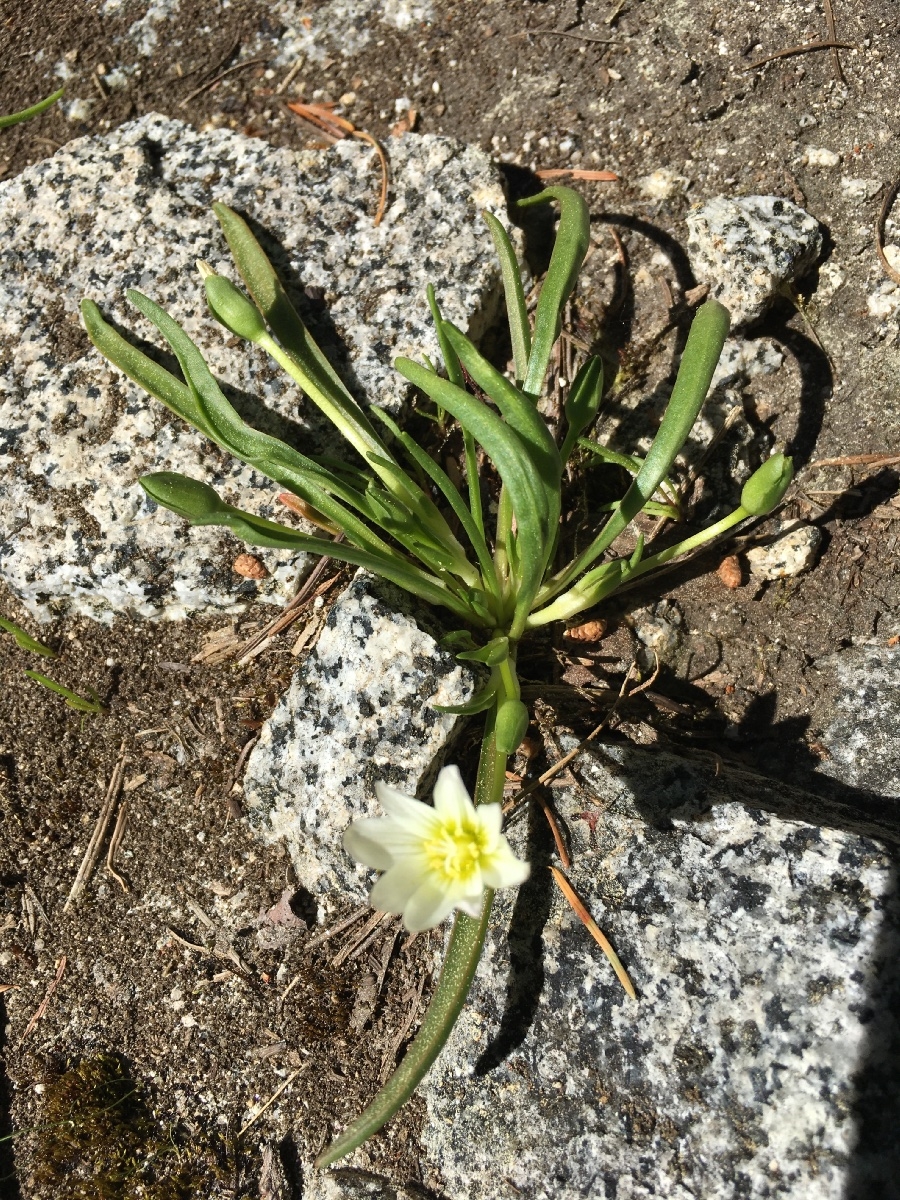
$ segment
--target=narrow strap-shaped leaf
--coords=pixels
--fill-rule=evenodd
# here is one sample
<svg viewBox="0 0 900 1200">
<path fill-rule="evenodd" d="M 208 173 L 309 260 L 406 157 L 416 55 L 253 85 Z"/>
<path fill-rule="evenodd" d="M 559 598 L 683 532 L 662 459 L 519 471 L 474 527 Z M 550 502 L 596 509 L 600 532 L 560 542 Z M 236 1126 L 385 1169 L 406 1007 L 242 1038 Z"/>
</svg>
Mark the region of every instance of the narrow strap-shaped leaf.
<svg viewBox="0 0 900 1200">
<path fill-rule="evenodd" d="M 379 409 L 372 410 L 391 431 L 403 447 L 409 457 L 432 481 L 441 491 L 463 528 L 477 556 L 485 585 L 495 594 L 499 596 L 499 587 L 492 558 L 482 531 L 476 524 L 472 515 L 459 492 L 448 475 L 411 437 L 401 430 L 389 415 Z"/>
<path fill-rule="evenodd" d="M 485 359 L 466 336 L 449 322 L 444 322 L 446 335 L 463 364 L 478 386 L 496 403 L 508 425 L 516 431 L 529 450 L 532 462 L 546 494 L 550 525 L 554 525 L 558 519 L 560 504 L 561 461 L 557 447 L 542 417 L 538 412 L 532 399 L 524 394 Z"/>
<path fill-rule="evenodd" d="M 492 213 L 485 211 L 483 215 L 491 233 L 500 262 L 511 340 L 515 373 L 518 381 L 525 380 L 531 348 L 531 334 L 528 320 L 526 300 L 521 280 L 521 274 L 516 254 L 506 230 L 502 224 Z"/>
<path fill-rule="evenodd" d="M 33 638 L 23 629 L 7 618 L 0 617 L 0 629 L 10 633 L 20 648 L 45 657 L 53 658 L 57 657 L 57 652 Z"/>
<path fill-rule="evenodd" d="M 571 384 L 564 405 L 564 412 L 569 425 L 560 452 L 561 463 L 566 463 L 579 437 L 595 418 L 602 402 L 604 375 L 602 359 L 598 356 L 592 356 L 582 365 Z"/>
<path fill-rule="evenodd" d="M 443 319 L 436 298 L 433 286 L 429 283 L 426 290 L 427 299 L 443 357 L 448 379 L 457 386 L 464 387 L 465 382 L 458 358 L 447 339 L 443 326 Z"/>
<path fill-rule="evenodd" d="M 474 715 L 487 710 L 494 702 L 498 687 L 498 683 L 494 681 L 489 683 L 469 701 L 458 705 L 429 705 L 436 710 L 444 714 L 465 716 Z"/>
<path fill-rule="evenodd" d="M 544 572 L 552 540 L 546 496 L 542 483 L 531 462 L 529 453 L 518 434 L 480 400 L 408 359 L 401 358 L 395 361 L 396 370 L 454 416 L 482 445 L 492 460 L 507 490 L 516 520 L 520 560 L 515 610 L 509 632 L 510 639 L 520 638 L 526 617 Z"/>
<path fill-rule="evenodd" d="M 223 203 L 218 202 L 213 205 L 213 210 L 222 228 L 240 274 L 250 293 L 275 335 L 286 350 L 340 409 L 343 419 L 351 423 L 374 449 L 380 444 L 376 433 L 368 419 L 310 333 L 291 302 L 267 256 L 247 224 L 235 211 Z"/>
<path fill-rule="evenodd" d="M 606 550 L 652 497 L 672 466 L 690 431 L 704 402 L 729 329 L 730 317 L 728 310 L 716 300 L 709 300 L 700 307 L 692 324 L 671 396 L 659 429 L 637 476 L 632 483 L 617 510 L 598 535 L 582 553 L 541 591 L 539 603 L 544 604 L 549 597 L 559 593 Z"/>
<path fill-rule="evenodd" d="M 548 270 L 542 285 L 537 307 L 528 367 L 523 386 L 524 391 L 535 396 L 540 395 L 555 342 L 560 332 L 564 306 L 573 289 L 590 243 L 589 209 L 582 196 L 571 188 L 553 186 L 537 195 L 518 201 L 518 207 L 526 207 L 555 200 L 560 204 L 560 220 Z"/>
<path fill-rule="evenodd" d="M 485 536 L 483 510 L 480 487 L 480 480 L 475 442 L 470 432 L 463 428 L 463 436 L 467 487 L 469 498 L 469 505 L 473 520 L 483 539 Z"/>
<path fill-rule="evenodd" d="M 213 207 L 241 275 L 253 298 L 274 333 L 277 343 L 266 337 L 260 343 L 300 385 L 311 399 L 367 461 L 374 454 L 386 459 L 391 457 L 366 414 L 349 392 L 294 308 L 267 256 L 247 224 L 237 213 L 224 204 L 216 203 Z M 452 532 L 428 497 L 404 474 L 386 474 L 383 468 L 377 468 L 387 486 L 416 512 L 437 538 L 452 547 L 455 541 Z M 464 558 L 462 550 L 453 549 Z"/>
<path fill-rule="evenodd" d="M 188 386 L 127 341 L 105 320 L 96 304 L 87 298 L 81 301 L 82 318 L 91 341 L 100 353 L 136 383 L 205 435 L 215 439 L 201 409 Z"/>
<path fill-rule="evenodd" d="M 392 582 L 427 601 L 449 609 L 467 621 L 475 620 L 474 613 L 437 579 L 408 562 L 389 549 L 385 555 L 305 534 L 226 504 L 207 484 L 175 473 L 162 472 L 142 477 L 140 482 L 151 499 L 197 525 L 222 525 L 251 545 L 274 547 L 327 556 L 365 569 Z"/>
<path fill-rule="evenodd" d="M 129 298 L 165 337 L 176 356 L 188 382 L 191 404 L 180 414 L 231 453 L 252 465 L 277 482 L 293 490 L 341 528 L 350 541 L 376 552 L 388 552 L 388 546 L 348 509 L 333 499 L 332 493 L 348 495 L 348 489 L 339 481 L 276 438 L 253 429 L 242 420 L 219 387 L 199 349 L 178 324 L 157 304 L 139 292 L 129 291 Z"/>
</svg>

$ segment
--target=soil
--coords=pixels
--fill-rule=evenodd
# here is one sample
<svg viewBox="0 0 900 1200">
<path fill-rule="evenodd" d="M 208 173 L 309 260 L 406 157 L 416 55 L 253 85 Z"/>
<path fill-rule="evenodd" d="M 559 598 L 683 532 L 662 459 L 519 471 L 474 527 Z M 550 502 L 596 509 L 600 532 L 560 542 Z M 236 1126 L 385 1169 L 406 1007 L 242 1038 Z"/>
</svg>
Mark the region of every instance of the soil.
<svg viewBox="0 0 900 1200">
<path fill-rule="evenodd" d="M 581 291 L 573 318 L 579 334 L 630 364 L 636 384 L 650 388 L 668 376 L 685 320 L 658 337 L 692 280 L 684 251 L 684 213 L 692 200 L 714 194 L 772 193 L 799 202 L 821 220 L 846 281 L 830 296 L 804 280 L 805 302 L 779 304 L 752 335 L 774 337 L 787 356 L 780 373 L 756 378 L 743 399 L 758 453 L 776 444 L 794 454 L 799 478 L 783 514 L 815 523 L 825 536 L 815 569 L 776 584 L 752 581 L 739 560 L 742 586 L 730 589 L 716 572 L 727 546 L 669 574 L 660 588 L 629 591 L 603 616 L 611 623 L 602 643 L 544 645 L 522 659 L 524 673 L 545 683 L 616 682 L 635 651 L 634 612 L 661 599 L 677 607 L 685 634 L 648 696 L 626 712 L 619 734 L 693 753 L 700 749 L 799 789 L 801 816 L 815 823 L 820 776 L 829 693 L 817 660 L 861 641 L 893 645 L 900 630 L 896 464 L 815 468 L 818 459 L 899 451 L 898 346 L 875 329 L 865 299 L 879 277 L 873 235 L 900 125 L 889 65 L 900 53 L 900 22 L 891 0 L 839 0 L 835 5 L 845 86 L 827 49 L 750 67 L 758 57 L 829 37 L 825 11 L 764 0 L 750 7 L 648 0 L 433 4 L 433 20 L 401 31 L 371 18 L 372 39 L 344 56 L 337 30 L 331 58 L 305 63 L 282 95 L 275 91 L 289 69 L 269 67 L 284 29 L 271 4 L 183 0 L 176 16 L 157 25 L 157 49 L 120 88 L 97 81 L 126 60 L 127 31 L 149 4 L 128 0 L 104 14 L 100 3 L 0 0 L 0 112 L 13 112 L 55 89 L 65 62 L 68 95 L 96 99 L 84 119 L 69 121 L 60 107 L 0 135 L 0 178 L 9 177 L 67 142 L 154 110 L 202 126 L 224 125 L 295 148 L 320 140 L 285 109 L 285 98 L 345 102 L 348 117 L 387 144 L 398 115 L 416 109 L 416 129 L 474 141 L 504 161 L 511 194 L 534 185 L 531 168 L 613 168 L 619 184 L 581 182 L 604 246 L 588 267 L 597 292 Z M 427 999 L 439 934 L 410 939 L 388 924 L 360 955 L 336 962 L 360 925 L 306 948 L 321 932 L 278 847 L 262 846 L 245 827 L 232 781 L 242 750 L 289 684 L 292 634 L 244 667 L 192 661 L 222 618 L 151 626 L 119 620 L 109 627 L 70 617 L 38 630 L 12 597 L 0 591 L 0 611 L 60 651 L 58 660 L 37 660 L 0 633 L 0 984 L 9 984 L 0 1102 L 0 1190 L 4 1196 L 257 1196 L 265 1147 L 276 1147 L 286 1195 L 302 1195 L 300 1167 L 361 1107 L 403 1045 Z M 100 862 L 81 904 L 62 910 L 123 747 L 129 813 L 118 864 L 127 894 Z M 416 1150 L 422 1108 L 414 1101 L 368 1147 L 370 1169 L 417 1194 L 440 1194 L 441 1180 L 423 1177 Z M 709 459 L 690 499 L 689 518 L 697 521 L 723 492 L 732 445 L 726 437 Z M 109 713 L 83 716 L 21 675 L 35 666 L 82 694 L 94 688 Z M 201 995 L 210 1019 L 204 1033 L 174 1017 L 183 994 Z M 864 795 L 882 827 L 900 837 L 896 801 Z M 803 162 L 804 145 L 832 147 L 842 158 L 832 171 Z M 685 180 L 661 198 L 640 182 L 659 168 Z M 76 1100 L 98 1137 L 67 1140 Z M 561 703 L 556 719 L 578 729 L 591 719 L 581 705 Z M 239 1137 L 252 1112 L 290 1078 L 286 1095 Z M 60 981 L 32 1032 L 23 1030 L 61 969 Z M 116 1129 L 106 1130 L 97 1114 L 114 1110 L 132 1096 Z M 850 204 L 847 180 L 875 180 L 874 188 Z M 237 632 L 246 639 L 267 617 L 250 611 Z M 162 1185 L 153 1193 L 142 1165 L 150 1156 Z M 292 907 L 266 916 L 286 892 Z"/>
</svg>

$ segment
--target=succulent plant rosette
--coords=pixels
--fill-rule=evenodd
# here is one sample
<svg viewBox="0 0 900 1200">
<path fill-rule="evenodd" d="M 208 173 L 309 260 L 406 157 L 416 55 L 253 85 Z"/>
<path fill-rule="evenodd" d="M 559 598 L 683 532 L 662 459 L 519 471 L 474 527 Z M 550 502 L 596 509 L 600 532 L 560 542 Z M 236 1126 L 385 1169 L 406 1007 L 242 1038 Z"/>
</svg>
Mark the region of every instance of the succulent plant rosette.
<svg viewBox="0 0 900 1200">
<path fill-rule="evenodd" d="M 712 299 L 696 310 L 664 417 L 644 457 L 605 450 L 594 430 L 605 398 L 603 360 L 589 355 L 565 390 L 562 437 L 555 439 L 538 407 L 563 319 L 590 241 L 589 210 L 578 192 L 558 186 L 518 202 L 520 207 L 558 203 L 560 218 L 548 267 L 531 320 L 516 255 L 502 222 L 484 214 L 500 260 L 512 352 L 508 371 L 489 361 L 460 329 L 443 318 L 431 287 L 427 291 L 444 365 L 399 358 L 394 366 L 436 409 L 436 418 L 459 424 L 464 465 L 459 484 L 384 411 L 359 406 L 311 336 L 243 217 L 224 205 L 214 206 L 246 291 L 200 264 L 209 310 L 231 334 L 263 347 L 338 430 L 355 452 L 345 463 L 306 454 L 245 424 L 224 395 L 195 344 L 155 302 L 134 290 L 128 297 L 166 340 L 182 369 L 180 379 L 139 351 L 104 320 L 96 304 L 86 298 L 81 306 L 87 331 L 101 354 L 192 426 L 292 494 L 320 533 L 314 535 L 233 507 L 203 482 L 163 471 L 140 480 L 150 498 L 196 525 L 223 525 L 249 544 L 330 557 L 378 575 L 443 611 L 454 628 L 445 641 L 463 661 L 483 665 L 487 680 L 468 704 L 442 710 L 484 719 L 478 774 L 471 796 L 456 766 L 443 768 L 430 806 L 380 783 L 376 794 L 385 816 L 354 821 L 345 834 L 346 851 L 381 873 L 369 899 L 381 911 L 400 912 L 410 930 L 432 927 L 454 914 L 443 968 L 422 1024 L 397 1069 L 360 1116 L 319 1156 L 319 1166 L 331 1164 L 359 1146 L 388 1120 L 414 1091 L 447 1040 L 468 992 L 483 947 L 495 889 L 522 884 L 530 868 L 514 855 L 502 831 L 501 809 L 508 759 L 523 742 L 530 720 L 516 672 L 517 647 L 534 630 L 595 608 L 622 586 L 779 504 L 792 477 L 791 461 L 776 453 L 744 484 L 739 507 L 714 525 L 657 553 L 646 554 L 641 535 L 627 554 L 615 554 L 615 543 L 641 512 L 674 516 L 668 476 L 705 400 L 729 326 L 728 310 Z M 591 453 L 618 463 L 632 479 L 599 528 L 583 530 L 582 549 L 567 562 L 560 550 L 563 481 Z"/>
</svg>

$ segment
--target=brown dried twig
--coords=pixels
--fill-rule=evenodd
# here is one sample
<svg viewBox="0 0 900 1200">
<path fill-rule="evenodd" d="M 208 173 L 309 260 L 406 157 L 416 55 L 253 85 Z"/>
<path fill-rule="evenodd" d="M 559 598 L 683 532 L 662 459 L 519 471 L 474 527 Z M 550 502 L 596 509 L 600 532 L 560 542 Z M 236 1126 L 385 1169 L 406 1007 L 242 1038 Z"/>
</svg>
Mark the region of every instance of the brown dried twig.
<svg viewBox="0 0 900 1200">
<path fill-rule="evenodd" d="M 605 954 L 622 986 L 631 999 L 636 1000 L 637 995 L 631 980 L 611 944 L 599 928 L 582 901 L 563 873 L 557 867 L 549 866 L 554 879 L 567 901 Z"/>
<path fill-rule="evenodd" d="M 67 964 L 67 958 L 64 954 L 58 962 L 56 975 L 49 985 L 44 998 L 30 1020 L 23 1034 L 23 1040 L 31 1034 L 44 1013 L 51 999 L 61 980 Z"/>
<path fill-rule="evenodd" d="M 535 175 L 542 180 L 549 180 L 561 178 L 570 178 L 574 180 L 589 181 L 616 182 L 621 178 L 614 172 L 607 170 L 572 168 L 549 168 L 535 171 Z"/>
<path fill-rule="evenodd" d="M 63 907 L 63 912 L 67 911 L 83 891 L 96 864 L 107 829 L 119 797 L 126 759 L 125 752 L 125 743 L 123 742 L 120 751 L 120 756 L 115 765 L 94 830 L 75 879 Z"/>
<path fill-rule="evenodd" d="M 828 49 L 855 49 L 854 44 L 828 40 L 804 44 L 787 48 L 750 63 L 744 70 L 749 71 L 759 68 L 772 61 L 785 58 Z"/>
<path fill-rule="evenodd" d="M 108 872 L 120 885 L 126 894 L 130 890 L 126 880 L 115 869 L 115 862 L 124 834 L 127 820 L 129 804 L 127 798 L 121 804 L 109 844 L 106 862 Z"/>
<path fill-rule="evenodd" d="M 185 109 L 190 101 L 209 89 L 229 75 L 250 66 L 259 65 L 267 61 L 263 57 L 240 62 L 226 69 L 211 79 L 202 84 L 179 102 L 179 108 Z"/>
<path fill-rule="evenodd" d="M 262 1106 L 256 1110 L 254 1114 L 250 1119 L 239 1131 L 238 1137 L 242 1137 L 259 1118 L 275 1101 L 285 1090 L 310 1064 L 308 1062 L 294 1071 L 285 1079 Z"/>
<path fill-rule="evenodd" d="M 900 462 L 900 454 L 874 453 L 869 453 L 827 458 L 814 461 L 808 465 L 807 470 L 823 467 L 832 467 L 862 465 L 893 465 Z"/>
<path fill-rule="evenodd" d="M 384 215 L 387 203 L 389 176 L 387 159 L 384 151 L 379 142 L 370 134 L 357 128 L 349 121 L 333 112 L 334 104 L 304 104 L 300 102 L 287 102 L 288 109 L 333 140 L 341 140 L 349 135 L 364 141 L 373 147 L 378 157 L 381 169 L 381 189 L 378 207 L 374 221 L 375 226 L 379 225 Z"/>
<path fill-rule="evenodd" d="M 562 771 L 595 739 L 611 720 L 620 702 L 628 695 L 635 695 L 652 686 L 659 672 L 659 662 L 657 657 L 656 668 L 651 678 L 631 692 L 627 693 L 627 686 L 631 678 L 635 665 L 634 661 L 629 667 L 617 698 L 604 718 L 587 736 L 538 778 L 515 794 L 512 798 L 504 803 L 502 812 L 505 816 L 518 806 L 520 802 Z"/>
<path fill-rule="evenodd" d="M 836 26 L 832 0 L 824 0 L 825 11 L 829 37 L 834 44 L 832 48 L 832 59 L 837 80 L 842 84 L 846 84 L 846 79 L 844 75 L 838 49 Z"/>
</svg>

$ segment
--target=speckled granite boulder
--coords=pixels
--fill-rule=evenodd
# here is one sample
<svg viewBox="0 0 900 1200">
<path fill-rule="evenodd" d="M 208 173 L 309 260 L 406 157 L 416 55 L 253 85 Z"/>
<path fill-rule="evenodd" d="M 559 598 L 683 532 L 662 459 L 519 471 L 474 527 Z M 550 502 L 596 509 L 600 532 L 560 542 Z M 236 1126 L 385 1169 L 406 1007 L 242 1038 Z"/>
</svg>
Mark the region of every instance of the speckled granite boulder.
<svg viewBox="0 0 900 1200">
<path fill-rule="evenodd" d="M 760 318 L 784 285 L 801 276 L 813 266 L 821 251 L 822 235 L 818 221 L 788 200 L 772 196 L 751 196 L 734 199 L 718 196 L 691 210 L 687 217 L 688 233 L 687 248 L 697 282 L 709 284 L 712 294 L 730 310 L 734 327 L 750 323 Z"/>
<path fill-rule="evenodd" d="M 896 954 L 897 903 L 890 858 L 865 838 L 710 800 L 720 782 L 670 756 L 607 748 L 581 760 L 578 774 L 588 792 L 557 792 L 574 850 L 573 883 L 619 951 L 639 992 L 639 1003 L 629 1002 L 597 947 L 549 882 L 544 868 L 552 847 L 542 815 L 515 833 L 532 858 L 535 874 L 515 898 L 502 892 L 469 1004 L 422 1090 L 430 1114 L 422 1132 L 427 1164 L 454 1200 L 495 1200 L 500 1179 L 533 1200 L 574 1200 L 583 1196 L 720 1200 L 784 1196 L 796 1200 L 893 1195 L 866 1155 L 854 1117 L 870 1058 L 886 1056 L 898 977 Z"/>
<path fill-rule="evenodd" d="M 299 565 L 288 552 L 261 552 L 272 575 L 261 582 L 240 579 L 229 570 L 240 544 L 214 529 L 192 530 L 172 514 L 155 512 L 136 482 L 141 473 L 178 469 L 217 485 L 232 502 L 274 517 L 274 489 L 263 477 L 223 455 L 103 361 L 90 345 L 76 315 L 81 297 L 91 296 L 112 320 L 157 344 L 161 339 L 124 299 L 125 287 L 138 287 L 166 307 L 199 343 L 239 410 L 251 422 L 289 440 L 328 446 L 324 422 L 256 349 L 227 347 L 223 331 L 207 314 L 194 264 L 199 257 L 231 273 L 230 257 L 208 206 L 218 198 L 251 215 L 302 312 L 357 394 L 396 410 L 406 392 L 389 365 L 396 354 L 437 354 L 424 292 L 433 281 L 447 316 L 478 334 L 496 304 L 499 279 L 481 210 L 503 213 L 504 200 L 497 174 L 483 153 L 443 138 L 409 137 L 391 142 L 391 201 L 382 225 L 372 225 L 379 173 L 371 149 L 351 139 L 323 152 L 292 152 L 226 131 L 199 134 L 183 123 L 151 115 L 104 136 L 79 140 L 0 187 L 0 334 L 6 351 L 0 369 L 0 575 L 38 618 L 62 607 L 106 620 L 116 612 L 177 618 L 192 610 L 236 610 L 258 593 L 278 603 L 291 592 Z"/>
<path fill-rule="evenodd" d="M 336 601 L 314 648 L 265 726 L 249 759 L 243 786 L 251 823 L 266 840 L 284 838 L 301 884 L 318 896 L 330 891 L 364 902 L 375 875 L 351 860 L 342 849 L 341 835 L 351 820 L 363 815 L 379 815 L 373 784 L 380 779 L 420 796 L 428 795 L 457 717 L 439 714 L 431 705 L 462 704 L 471 695 L 471 675 L 416 622 L 424 616 L 405 594 L 382 582 L 361 575 Z"/>
<path fill-rule="evenodd" d="M 900 647 L 875 644 L 852 647 L 817 660 L 815 666 L 831 681 L 832 689 L 819 717 L 824 727 L 822 739 L 830 755 L 821 765 L 822 772 L 853 787 L 900 800 L 900 754 L 897 749 L 900 732 Z"/>
</svg>

